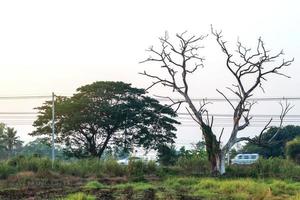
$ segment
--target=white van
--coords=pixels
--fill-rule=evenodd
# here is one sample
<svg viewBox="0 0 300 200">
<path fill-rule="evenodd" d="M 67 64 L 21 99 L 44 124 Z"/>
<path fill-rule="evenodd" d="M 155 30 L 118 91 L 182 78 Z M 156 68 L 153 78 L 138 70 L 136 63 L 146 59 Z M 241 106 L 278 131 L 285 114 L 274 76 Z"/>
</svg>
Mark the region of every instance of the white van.
<svg viewBox="0 0 300 200">
<path fill-rule="evenodd" d="M 237 154 L 234 159 L 231 160 L 231 163 L 234 164 L 251 164 L 255 163 L 258 159 L 259 158 L 259 154 L 255 153 L 251 154 Z"/>
</svg>

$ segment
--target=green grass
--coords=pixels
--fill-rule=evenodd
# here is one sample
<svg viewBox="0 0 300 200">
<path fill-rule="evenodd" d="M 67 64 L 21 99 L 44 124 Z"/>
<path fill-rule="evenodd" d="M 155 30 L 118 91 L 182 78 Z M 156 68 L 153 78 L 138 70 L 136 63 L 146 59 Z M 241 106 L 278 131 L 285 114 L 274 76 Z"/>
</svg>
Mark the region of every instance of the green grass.
<svg viewBox="0 0 300 200">
<path fill-rule="evenodd" d="M 81 192 L 73 194 L 70 194 L 65 198 L 61 200 L 96 200 L 96 197 L 92 196 L 93 195 L 88 195 Z"/>
<path fill-rule="evenodd" d="M 98 182 L 99 181 L 91 181 L 87 183 L 84 187 L 86 189 L 101 189 L 108 188 L 108 186 Z"/>
<path fill-rule="evenodd" d="M 163 198 L 169 195 L 165 193 L 182 195 L 184 193 L 191 197 L 189 198 L 195 197 L 203 199 L 208 199 L 210 200 L 219 199 L 246 200 L 251 199 L 255 200 L 264 199 L 278 199 L 299 198 L 300 183 L 291 181 L 286 181 L 271 179 L 267 180 L 259 179 L 252 179 L 248 178 L 244 179 L 229 179 L 207 178 L 183 177 L 173 177 L 165 180 L 159 187 L 163 187 L 166 189 L 162 192 L 166 194 L 163 194 L 160 192 L 159 196 Z"/>
<path fill-rule="evenodd" d="M 123 190 L 126 189 L 131 188 L 135 191 L 140 191 L 147 190 L 155 187 L 152 185 L 154 184 L 142 182 L 136 182 L 132 183 L 118 184 L 112 187 L 115 189 Z"/>
</svg>

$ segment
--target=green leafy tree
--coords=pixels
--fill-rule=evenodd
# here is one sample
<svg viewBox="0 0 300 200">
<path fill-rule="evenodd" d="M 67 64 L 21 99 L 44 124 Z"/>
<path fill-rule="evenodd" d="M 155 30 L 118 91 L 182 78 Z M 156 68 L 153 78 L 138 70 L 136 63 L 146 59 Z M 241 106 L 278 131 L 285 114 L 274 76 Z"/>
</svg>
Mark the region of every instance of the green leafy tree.
<svg viewBox="0 0 300 200">
<path fill-rule="evenodd" d="M 22 148 L 23 141 L 21 141 L 17 135 L 17 131 L 13 128 L 7 127 L 5 124 L 1 123 L 0 126 L 0 146 L 2 153 L 2 157 L 9 157 L 13 155 Z"/>
<path fill-rule="evenodd" d="M 296 138 L 291 141 L 287 142 L 286 147 L 286 153 L 288 158 L 298 163 L 299 165 L 300 163 L 300 137 L 298 137 Z"/>
<path fill-rule="evenodd" d="M 276 136 L 275 136 L 271 142 L 268 142 L 274 135 L 278 130 L 280 128 L 276 127 L 272 127 L 261 135 L 261 138 L 258 136 L 255 137 L 254 140 L 259 140 L 262 145 L 258 145 L 254 143 L 249 142 L 242 148 L 240 152 L 247 153 L 257 153 L 264 157 L 268 158 L 271 157 L 285 157 L 285 147 L 287 142 L 292 140 L 295 138 L 300 136 L 300 126 L 297 126 L 289 125 L 280 129 Z"/>
<path fill-rule="evenodd" d="M 100 81 L 92 84 L 83 86 L 77 89 L 77 93 L 70 97 L 58 97 L 55 102 L 56 112 L 56 119 L 55 124 L 57 132 L 57 142 L 61 143 L 66 147 L 65 149 L 68 154 L 78 157 L 86 157 L 91 156 L 100 158 L 107 147 L 119 146 L 125 149 L 131 149 L 134 145 L 148 149 L 157 149 L 160 144 L 169 143 L 173 143 L 176 136 L 174 124 L 178 124 L 177 120 L 171 119 L 176 116 L 172 108 L 162 105 L 156 100 L 145 95 L 145 90 L 131 87 L 131 85 L 121 82 L 106 82 Z M 31 135 L 51 135 L 51 102 L 47 101 L 42 106 L 37 108 L 39 111 L 38 119 L 32 124 L 37 128 Z"/>
</svg>

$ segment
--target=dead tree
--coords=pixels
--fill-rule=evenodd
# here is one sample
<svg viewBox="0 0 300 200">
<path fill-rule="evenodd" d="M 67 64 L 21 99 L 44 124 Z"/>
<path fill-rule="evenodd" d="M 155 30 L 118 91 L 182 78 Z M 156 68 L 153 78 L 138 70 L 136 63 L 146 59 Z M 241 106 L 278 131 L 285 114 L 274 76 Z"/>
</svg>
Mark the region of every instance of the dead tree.
<svg viewBox="0 0 300 200">
<path fill-rule="evenodd" d="M 274 55 L 270 55 L 270 52 L 266 50 L 263 42 L 260 38 L 254 53 L 245 47 L 239 42 L 237 46 L 237 53 L 240 58 L 237 62 L 226 46 L 226 42 L 222 40 L 221 32 L 218 32 L 212 29 L 212 35 L 215 36 L 217 42 L 226 56 L 226 66 L 231 73 L 235 77 L 236 83 L 232 87 L 227 87 L 232 93 L 238 97 L 239 101 L 235 104 L 221 91 L 217 90 L 226 100 L 233 109 L 233 126 L 229 141 L 221 148 L 221 139 L 224 128 L 218 139 L 213 130 L 213 116 L 209 117 L 206 106 L 209 102 L 204 101 L 197 107 L 190 97 L 189 92 L 188 76 L 194 73 L 199 67 L 203 67 L 203 62 L 204 58 L 199 55 L 199 49 L 204 48 L 198 44 L 207 36 L 186 36 L 186 33 L 175 35 L 179 41 L 179 46 L 172 43 L 166 33 L 164 37 L 159 38 L 162 47 L 158 50 L 151 46 L 147 51 L 151 53 L 150 57 L 142 62 L 157 62 L 161 64 L 161 68 L 167 72 L 167 78 L 160 75 L 154 75 L 150 74 L 145 71 L 141 74 L 154 80 L 148 89 L 158 84 L 162 84 L 163 86 L 172 88 L 173 92 L 178 92 L 184 99 L 184 103 L 188 104 L 187 110 L 191 117 L 199 126 L 204 137 L 209 160 L 211 164 L 211 169 L 213 173 L 219 173 L 223 174 L 225 171 L 225 156 L 229 151 L 232 146 L 238 142 L 246 140 L 250 141 L 250 138 L 242 137 L 238 137 L 238 132 L 249 126 L 251 120 L 250 113 L 252 107 L 254 103 L 250 101 L 256 88 L 262 88 L 263 81 L 266 81 L 268 76 L 274 74 L 289 77 L 280 72 L 281 69 L 291 64 L 294 60 L 283 61 L 277 65 L 273 62 L 283 55 L 282 51 Z M 281 115 L 281 127 L 284 117 L 291 108 L 290 104 L 286 104 Z M 249 81 L 245 87 L 246 77 L 252 77 L 251 80 L 256 80 L 248 86 Z M 182 105 L 183 101 L 172 101 L 172 105 Z M 272 120 L 270 120 L 262 132 L 268 128 Z M 264 66 L 267 64 L 274 64 L 271 66 Z"/>
</svg>

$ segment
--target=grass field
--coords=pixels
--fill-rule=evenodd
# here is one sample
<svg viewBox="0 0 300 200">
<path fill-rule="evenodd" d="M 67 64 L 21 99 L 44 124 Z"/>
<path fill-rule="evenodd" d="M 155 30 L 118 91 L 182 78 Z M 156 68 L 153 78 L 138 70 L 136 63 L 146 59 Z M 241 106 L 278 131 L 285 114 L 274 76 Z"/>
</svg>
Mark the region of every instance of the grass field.
<svg viewBox="0 0 300 200">
<path fill-rule="evenodd" d="M 45 174 L 29 172 L 20 172 L 0 182 L 1 189 L 0 192 L 0 199 L 50 199 L 73 200 L 90 200 L 97 199 L 112 200 L 135 199 L 146 200 L 150 199 L 183 200 L 197 200 L 204 199 L 212 200 L 217 199 L 248 200 L 277 200 L 281 199 L 294 200 L 300 200 L 300 182 L 284 180 L 268 179 L 252 179 L 248 178 L 242 179 L 187 177 L 167 177 L 160 179 L 156 177 L 146 177 L 146 180 L 138 182 L 131 182 L 125 177 L 103 178 L 81 178 L 73 176 L 63 176 L 53 173 L 49 173 Z"/>
<path fill-rule="evenodd" d="M 98 159 L 77 160 L 73 162 L 59 161 L 55 163 L 54 168 L 51 167 L 51 162 L 48 158 L 30 157 L 17 157 L 12 159 L 0 162 L 0 200 L 28 200 L 39 199 L 43 200 L 47 199 L 68 200 L 92 200 L 96 199 L 109 200 L 150 200 L 154 199 L 161 200 L 216 200 L 220 199 L 243 200 L 300 200 L 300 174 L 299 166 L 283 159 L 274 159 L 262 160 L 251 166 L 235 166 L 229 167 L 227 175 L 223 177 L 211 177 L 207 172 L 203 173 L 205 169 L 201 163 L 188 162 L 183 165 L 168 167 L 158 166 L 152 162 L 147 163 L 141 162 L 137 162 L 131 163 L 127 166 L 117 164 L 117 162 L 113 160 L 102 161 Z"/>
</svg>

